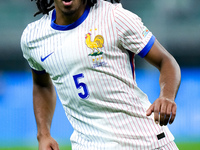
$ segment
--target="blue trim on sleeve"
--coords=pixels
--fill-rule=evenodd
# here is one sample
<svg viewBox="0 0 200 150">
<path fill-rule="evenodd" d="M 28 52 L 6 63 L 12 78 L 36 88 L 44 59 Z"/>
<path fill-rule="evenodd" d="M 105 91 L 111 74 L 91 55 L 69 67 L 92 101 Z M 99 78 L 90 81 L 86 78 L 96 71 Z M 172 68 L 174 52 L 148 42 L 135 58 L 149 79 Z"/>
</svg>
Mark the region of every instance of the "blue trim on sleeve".
<svg viewBox="0 0 200 150">
<path fill-rule="evenodd" d="M 34 72 L 39 75 L 44 74 L 47 72 L 44 70 L 40 71 L 34 70 L 36 69 L 31 68 L 33 72 Z"/>
<path fill-rule="evenodd" d="M 152 47 L 154 43 L 156 38 L 155 37 L 153 34 L 151 38 L 147 44 L 138 54 L 140 57 L 144 58 L 148 53 Z"/>
<path fill-rule="evenodd" d="M 88 6 L 86 6 L 86 8 L 83 14 L 78 20 L 71 24 L 67 25 L 58 25 L 55 23 L 56 17 L 56 10 L 54 9 L 52 14 L 51 27 L 56 30 L 62 30 L 60 31 L 70 30 L 75 28 L 81 24 L 87 17 L 90 11 L 90 7 Z"/>
</svg>

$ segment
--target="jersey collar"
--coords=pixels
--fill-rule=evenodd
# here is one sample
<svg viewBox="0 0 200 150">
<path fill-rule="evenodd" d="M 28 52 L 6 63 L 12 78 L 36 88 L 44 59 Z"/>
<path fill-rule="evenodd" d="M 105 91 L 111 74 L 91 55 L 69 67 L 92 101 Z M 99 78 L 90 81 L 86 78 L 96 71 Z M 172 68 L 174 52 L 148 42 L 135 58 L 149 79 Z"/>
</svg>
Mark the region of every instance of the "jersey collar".
<svg viewBox="0 0 200 150">
<path fill-rule="evenodd" d="M 58 25 L 55 23 L 56 17 L 56 10 L 54 9 L 52 14 L 51 25 L 51 26 L 53 29 L 62 31 L 69 30 L 73 29 L 80 25 L 87 17 L 89 13 L 90 9 L 89 5 L 88 7 L 87 5 L 86 8 L 83 14 L 78 20 L 71 24 L 67 25 Z"/>
</svg>

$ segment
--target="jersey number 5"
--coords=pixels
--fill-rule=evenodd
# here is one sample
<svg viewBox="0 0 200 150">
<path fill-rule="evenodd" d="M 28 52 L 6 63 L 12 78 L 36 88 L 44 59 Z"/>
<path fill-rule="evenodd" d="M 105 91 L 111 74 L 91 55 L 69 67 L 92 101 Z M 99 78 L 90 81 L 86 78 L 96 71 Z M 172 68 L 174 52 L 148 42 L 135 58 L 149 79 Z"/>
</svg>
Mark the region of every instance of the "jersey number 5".
<svg viewBox="0 0 200 150">
<path fill-rule="evenodd" d="M 89 92 L 86 84 L 82 82 L 79 82 L 80 79 L 85 77 L 84 76 L 81 72 L 81 74 L 74 75 L 73 78 L 77 89 L 81 89 L 82 88 L 84 92 L 85 93 L 80 93 L 82 92 L 78 93 L 79 97 L 83 99 L 87 99 L 89 96 Z"/>
</svg>

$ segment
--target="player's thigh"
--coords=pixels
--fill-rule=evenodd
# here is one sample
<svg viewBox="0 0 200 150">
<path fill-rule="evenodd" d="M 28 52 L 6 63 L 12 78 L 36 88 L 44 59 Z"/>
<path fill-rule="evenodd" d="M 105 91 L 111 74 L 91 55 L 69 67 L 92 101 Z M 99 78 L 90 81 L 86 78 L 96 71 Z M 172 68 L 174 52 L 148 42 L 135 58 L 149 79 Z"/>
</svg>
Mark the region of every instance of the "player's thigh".
<svg viewBox="0 0 200 150">
<path fill-rule="evenodd" d="M 179 150 L 174 141 L 171 142 L 167 144 L 162 147 L 155 149 L 158 150 Z"/>
</svg>

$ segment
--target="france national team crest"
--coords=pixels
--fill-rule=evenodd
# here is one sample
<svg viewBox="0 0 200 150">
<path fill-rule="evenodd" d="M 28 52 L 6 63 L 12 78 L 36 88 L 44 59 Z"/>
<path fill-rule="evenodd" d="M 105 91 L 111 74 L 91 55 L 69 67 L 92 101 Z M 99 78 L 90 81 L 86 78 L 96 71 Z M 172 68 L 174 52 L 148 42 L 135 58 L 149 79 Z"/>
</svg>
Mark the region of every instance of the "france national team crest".
<svg viewBox="0 0 200 150">
<path fill-rule="evenodd" d="M 103 60 L 103 51 L 102 53 L 101 48 L 105 47 L 104 46 L 104 39 L 102 35 L 96 35 L 93 41 L 91 41 L 91 33 L 87 33 L 85 39 L 87 40 L 85 40 L 87 47 L 91 49 L 93 51 L 87 56 L 91 57 L 92 63 L 93 61 L 93 66 L 91 67 L 95 68 L 103 66 L 106 66 L 107 63 Z M 91 29 L 90 31 L 92 31 Z"/>
</svg>

